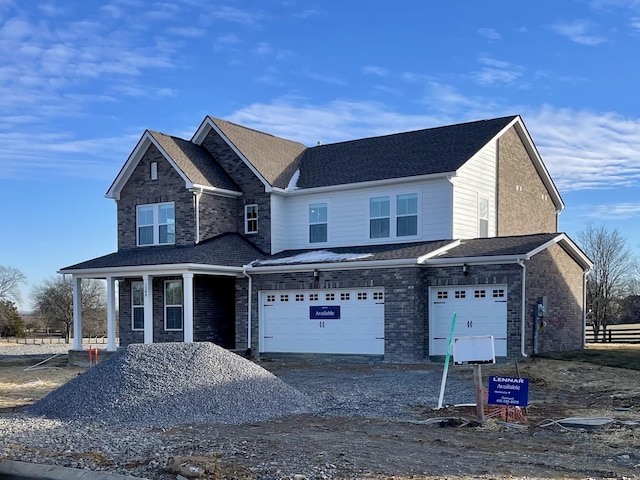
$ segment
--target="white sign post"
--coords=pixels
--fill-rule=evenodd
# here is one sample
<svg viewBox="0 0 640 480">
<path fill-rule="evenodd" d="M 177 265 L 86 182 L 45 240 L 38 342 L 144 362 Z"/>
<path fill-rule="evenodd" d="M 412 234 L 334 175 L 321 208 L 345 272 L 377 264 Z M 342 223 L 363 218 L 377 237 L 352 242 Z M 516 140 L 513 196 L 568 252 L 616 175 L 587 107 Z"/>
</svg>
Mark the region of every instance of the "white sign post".
<svg viewBox="0 0 640 480">
<path fill-rule="evenodd" d="M 474 380 L 476 391 L 476 403 L 478 420 L 481 424 L 484 423 L 484 397 L 482 389 L 482 379 L 481 364 L 495 364 L 495 360 L 494 337 L 490 336 L 474 336 L 458 337 L 454 339 L 453 348 L 454 365 L 473 365 L 474 369 Z"/>
</svg>

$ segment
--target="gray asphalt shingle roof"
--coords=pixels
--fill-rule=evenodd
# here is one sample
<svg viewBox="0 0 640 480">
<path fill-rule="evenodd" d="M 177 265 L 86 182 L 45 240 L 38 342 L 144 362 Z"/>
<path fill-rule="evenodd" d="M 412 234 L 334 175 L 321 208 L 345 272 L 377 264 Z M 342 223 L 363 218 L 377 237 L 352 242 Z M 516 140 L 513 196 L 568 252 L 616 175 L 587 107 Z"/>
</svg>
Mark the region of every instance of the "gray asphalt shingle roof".
<svg viewBox="0 0 640 480">
<path fill-rule="evenodd" d="M 459 246 L 451 248 L 441 255 L 439 255 L 435 258 L 463 258 L 482 257 L 513 256 L 524 255 L 529 253 L 558 237 L 561 233 L 543 233 L 541 234 L 487 238 L 481 238 L 462 240 Z"/>
<path fill-rule="evenodd" d="M 266 255 L 237 233 L 226 233 L 219 236 L 192 246 L 142 247 L 123 250 L 66 267 L 60 271 L 140 266 L 183 264 L 191 263 L 195 264 L 240 267 L 256 259 L 267 257 Z"/>
<path fill-rule="evenodd" d="M 189 141 L 154 131 L 148 131 L 151 135 L 166 152 L 192 183 L 208 187 L 214 187 L 234 191 L 241 192 L 241 189 L 212 157 L 206 149 Z"/>
<path fill-rule="evenodd" d="M 308 188 L 407 177 L 456 171 L 517 116 L 508 116 L 498 118 L 427 129 L 324 145 L 308 148 L 300 160 L 300 176 L 297 182 L 298 188 Z"/>
<path fill-rule="evenodd" d="M 213 117 L 209 117 L 222 132 L 256 169 L 270 185 L 280 188 L 286 188 L 297 167 L 299 158 L 307 147 L 303 144 L 238 125 L 228 121 Z"/>
</svg>

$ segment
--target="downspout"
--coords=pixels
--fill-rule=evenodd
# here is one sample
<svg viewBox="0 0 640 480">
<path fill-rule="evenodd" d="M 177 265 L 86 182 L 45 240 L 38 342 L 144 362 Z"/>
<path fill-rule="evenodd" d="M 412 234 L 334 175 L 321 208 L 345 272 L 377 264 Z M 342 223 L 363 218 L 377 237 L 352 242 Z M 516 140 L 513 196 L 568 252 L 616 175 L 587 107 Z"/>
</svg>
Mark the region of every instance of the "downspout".
<svg viewBox="0 0 640 480">
<path fill-rule="evenodd" d="M 521 298 L 522 302 L 521 309 L 521 357 L 528 357 L 525 351 L 526 323 L 526 266 L 523 260 L 519 259 L 517 263 L 522 267 L 522 287 Z"/>
<path fill-rule="evenodd" d="M 247 336 L 247 356 L 251 356 L 251 351 L 252 329 L 252 277 L 247 273 L 246 268 L 243 268 L 243 274 L 248 280 L 248 298 L 247 305 L 248 303 L 247 320 L 247 327 L 248 331 Z"/>
<path fill-rule="evenodd" d="M 197 245 L 200 241 L 200 215 L 199 210 L 200 198 L 203 192 L 201 188 L 199 191 L 194 190 L 193 193 L 194 193 L 195 213 L 195 242 Z"/>
</svg>

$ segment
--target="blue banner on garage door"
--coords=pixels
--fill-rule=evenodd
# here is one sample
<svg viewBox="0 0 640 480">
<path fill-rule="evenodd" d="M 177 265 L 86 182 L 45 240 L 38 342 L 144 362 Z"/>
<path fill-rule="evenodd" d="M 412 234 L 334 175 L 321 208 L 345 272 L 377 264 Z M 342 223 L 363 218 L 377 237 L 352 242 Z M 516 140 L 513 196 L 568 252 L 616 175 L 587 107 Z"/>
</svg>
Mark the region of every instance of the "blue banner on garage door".
<svg viewBox="0 0 640 480">
<path fill-rule="evenodd" d="M 340 319 L 340 306 L 310 306 L 310 320 L 325 320 Z"/>
</svg>

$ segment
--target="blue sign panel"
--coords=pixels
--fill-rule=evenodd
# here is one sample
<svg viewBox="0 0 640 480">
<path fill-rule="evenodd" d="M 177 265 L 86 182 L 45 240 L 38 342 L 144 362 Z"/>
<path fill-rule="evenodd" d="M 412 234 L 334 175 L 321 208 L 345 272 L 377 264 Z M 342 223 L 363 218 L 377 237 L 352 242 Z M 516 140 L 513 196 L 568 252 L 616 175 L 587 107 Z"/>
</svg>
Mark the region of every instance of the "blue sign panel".
<svg viewBox="0 0 640 480">
<path fill-rule="evenodd" d="M 528 403 L 528 395 L 529 379 L 525 378 L 520 378 L 496 376 L 489 377 L 488 404 L 507 406 L 513 406 L 526 407 Z"/>
<path fill-rule="evenodd" d="M 340 319 L 340 306 L 310 306 L 310 320 L 327 320 Z"/>
</svg>

